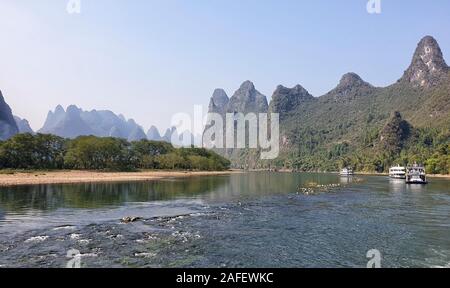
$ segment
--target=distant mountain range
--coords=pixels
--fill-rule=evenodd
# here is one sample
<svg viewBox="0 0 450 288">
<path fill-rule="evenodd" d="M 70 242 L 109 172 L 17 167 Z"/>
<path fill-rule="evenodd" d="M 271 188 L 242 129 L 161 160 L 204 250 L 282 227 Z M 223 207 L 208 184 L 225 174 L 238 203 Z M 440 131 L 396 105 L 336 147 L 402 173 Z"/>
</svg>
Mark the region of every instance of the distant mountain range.
<svg viewBox="0 0 450 288">
<path fill-rule="evenodd" d="M 26 119 L 21 119 L 20 117 L 16 116 L 14 116 L 14 119 L 18 128 L 20 134 L 21 133 L 29 133 L 34 134 L 34 132 L 31 127 L 29 123 Z"/>
<path fill-rule="evenodd" d="M 157 128 L 153 125 L 146 134 L 142 127 L 132 119 L 127 120 L 123 115 L 119 115 L 107 110 L 99 110 L 85 111 L 74 105 L 68 106 L 66 110 L 59 104 L 54 111 L 49 111 L 44 126 L 36 132 L 46 134 L 51 134 L 66 138 L 75 138 L 79 136 L 91 135 L 99 137 L 111 137 L 122 138 L 131 141 L 138 141 L 144 139 L 155 141 L 161 141 L 170 142 L 178 146 L 182 146 L 180 138 L 182 138 L 175 127 L 168 129 L 162 137 Z M 0 140 L 5 140 L 19 133 L 35 133 L 30 126 L 28 121 L 17 116 L 13 116 L 11 109 L 5 102 L 0 91 Z"/>
<path fill-rule="evenodd" d="M 167 130 L 162 137 L 157 128 L 153 125 L 146 134 L 142 127 L 136 123 L 133 119 L 126 119 L 123 115 L 119 115 L 107 110 L 99 110 L 85 111 L 71 104 L 66 110 L 61 106 L 57 106 L 55 110 L 49 112 L 44 125 L 37 133 L 52 134 L 67 138 L 73 138 L 84 135 L 92 135 L 100 137 L 113 137 L 126 139 L 129 141 L 138 141 L 144 139 L 159 141 L 171 142 L 175 145 L 181 145 L 181 141 L 177 141 L 179 137 L 177 129 L 173 127 Z"/>
<path fill-rule="evenodd" d="M 76 106 L 72 105 L 65 110 L 62 106 L 57 106 L 55 110 L 49 112 L 44 126 L 37 132 L 47 134 L 52 134 L 67 138 L 74 138 L 83 135 L 94 135 L 100 137 L 114 137 L 126 139 L 130 141 L 135 141 L 148 138 L 143 129 L 133 119 L 128 120 L 122 115 L 117 115 L 110 111 L 103 110 L 99 111 L 95 110 L 89 111 L 84 111 Z"/>
</svg>

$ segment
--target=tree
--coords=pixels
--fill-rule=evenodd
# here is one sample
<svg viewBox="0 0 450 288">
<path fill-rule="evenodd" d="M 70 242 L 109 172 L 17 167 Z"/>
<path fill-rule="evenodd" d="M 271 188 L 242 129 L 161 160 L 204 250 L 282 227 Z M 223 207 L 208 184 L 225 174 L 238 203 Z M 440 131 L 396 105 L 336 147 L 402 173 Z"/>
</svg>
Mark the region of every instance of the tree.
<svg viewBox="0 0 450 288">
<path fill-rule="evenodd" d="M 70 142 L 68 150 L 65 159 L 66 167 L 74 169 L 113 170 L 127 170 L 132 169 L 132 163 L 131 162 L 132 154 L 129 148 L 130 144 L 125 139 L 111 138 L 100 138 L 92 136 L 82 136 Z"/>
<path fill-rule="evenodd" d="M 169 143 L 149 141 L 145 140 L 130 143 L 123 139 L 113 138 L 101 138 L 93 136 L 82 136 L 72 140 L 64 139 L 58 136 L 42 134 L 33 135 L 29 134 L 19 134 L 6 141 L 0 142 L 0 169 L 8 168 L 13 169 L 75 169 L 128 171 L 135 169 L 185 169 L 208 170 L 222 170 L 230 168 L 230 162 L 226 159 L 211 151 L 200 148 L 186 148 L 176 149 Z"/>
</svg>

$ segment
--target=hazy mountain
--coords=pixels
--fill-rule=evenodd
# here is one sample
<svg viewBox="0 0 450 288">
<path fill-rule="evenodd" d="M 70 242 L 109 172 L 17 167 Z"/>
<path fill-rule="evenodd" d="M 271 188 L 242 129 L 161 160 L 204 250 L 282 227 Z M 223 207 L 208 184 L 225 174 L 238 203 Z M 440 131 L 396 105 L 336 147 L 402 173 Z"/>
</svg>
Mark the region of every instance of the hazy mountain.
<svg viewBox="0 0 450 288">
<path fill-rule="evenodd" d="M 127 138 L 129 142 L 130 141 L 136 141 L 148 139 L 142 127 L 138 125 L 133 121 L 135 120 L 129 120 L 127 123 L 131 130 Z"/>
<path fill-rule="evenodd" d="M 172 128 L 168 128 L 162 137 L 162 141 L 168 142 L 170 143 L 172 142 L 172 138 L 178 138 L 178 133 L 176 128 L 174 127 L 170 127 Z"/>
<path fill-rule="evenodd" d="M 21 119 L 20 117 L 16 116 L 14 116 L 15 121 L 19 130 L 19 133 L 29 133 L 34 134 L 34 132 L 30 126 L 29 122 L 25 119 Z"/>
<path fill-rule="evenodd" d="M 61 137 L 68 138 L 75 138 L 82 135 L 87 135 L 104 136 L 102 135 L 96 135 L 93 129 L 80 117 L 83 111 L 74 105 L 68 106 L 66 112 L 61 106 L 57 106 L 54 112 L 50 111 L 43 127 L 37 132 L 47 134 L 53 134 Z"/>
<path fill-rule="evenodd" d="M 230 114 L 241 113 L 245 115 L 249 113 L 267 113 L 269 109 L 267 98 L 257 90 L 251 81 L 244 81 L 241 85 L 235 92 L 231 98 L 229 98 L 223 89 L 216 89 L 214 92 L 210 101 L 209 109 L 208 113 L 216 113 L 221 114 L 225 125 L 226 114 Z M 215 149 L 216 152 L 231 159 L 239 159 L 239 162 L 248 164 L 252 161 L 247 157 L 242 157 L 242 149 Z M 224 128 L 224 145 L 227 140 Z M 205 126 L 205 130 L 209 128 L 209 126 Z M 246 135 L 246 139 L 248 139 L 248 135 Z M 210 117 L 207 122 L 210 122 Z"/>
<path fill-rule="evenodd" d="M 65 112 L 64 108 L 60 105 L 58 105 L 55 109 L 55 111 L 49 111 L 45 122 L 43 128 L 41 128 L 40 132 L 50 131 L 55 129 L 57 124 L 61 121 L 62 121 L 65 116 Z"/>
<path fill-rule="evenodd" d="M 92 135 L 100 137 L 111 137 L 127 139 L 129 141 L 136 141 L 146 139 L 157 141 L 161 141 L 172 142 L 172 138 L 178 141 L 173 142 L 174 145 L 181 145 L 183 137 L 179 135 L 177 129 L 173 127 L 167 130 L 162 137 L 157 128 L 152 126 L 146 134 L 141 126 L 132 119 L 127 120 L 123 115 L 119 115 L 107 110 L 99 110 L 85 111 L 73 105 L 69 106 L 66 111 L 62 106 L 58 105 L 54 111 L 50 111 L 43 127 L 37 132 L 52 134 L 68 138 L 74 138 L 83 135 Z"/>
<path fill-rule="evenodd" d="M 5 140 L 13 136 L 19 132 L 19 130 L 16 123 L 12 113 L 11 109 L 7 103 L 6 103 L 2 93 L 0 90 L 0 140 Z"/>
<path fill-rule="evenodd" d="M 147 134 L 147 138 L 148 140 L 157 141 L 161 141 L 161 136 L 158 129 L 154 126 L 153 126 L 148 130 Z"/>
<path fill-rule="evenodd" d="M 250 81 L 245 81 L 240 87 L 233 95 L 230 99 L 226 93 L 223 89 L 216 89 L 213 94 L 210 101 L 208 113 L 217 113 L 225 116 L 226 113 L 236 113 L 236 112 L 245 114 L 250 113 L 262 113 L 268 111 L 268 104 L 266 96 L 265 96 L 255 89 L 254 84 Z"/>
<path fill-rule="evenodd" d="M 230 100 L 228 96 L 224 90 L 222 89 L 216 89 L 214 92 L 209 105 L 209 113 L 217 113 L 222 114 L 226 112 L 227 108 L 227 106 Z"/>
<path fill-rule="evenodd" d="M 160 141 L 168 142 L 177 147 L 189 147 L 193 145 L 201 146 L 201 143 L 196 143 L 195 140 L 194 135 L 189 131 L 185 131 L 182 133 L 178 132 L 178 131 L 176 127 L 172 127 L 168 129 L 167 129 L 163 136 L 162 136 Z"/>
<path fill-rule="evenodd" d="M 268 104 L 266 96 L 265 96 L 255 89 L 255 87 L 253 83 L 249 81 L 245 81 L 230 99 L 226 106 L 226 111 L 229 113 L 239 112 L 245 114 L 253 112 L 254 113 L 262 113 L 268 111 Z"/>
<path fill-rule="evenodd" d="M 146 139 L 146 135 L 141 126 L 140 126 L 133 120 L 127 120 L 121 115 L 117 115 L 110 111 L 104 110 L 96 111 L 98 110 L 85 111 L 73 105 L 69 106 L 66 112 L 59 104 L 55 110 L 49 112 L 44 125 L 39 131 L 41 133 L 45 133 L 54 134 L 62 137 L 73 138 L 83 135 L 94 135 L 100 137 L 112 137 L 123 138 L 132 141 Z"/>
</svg>

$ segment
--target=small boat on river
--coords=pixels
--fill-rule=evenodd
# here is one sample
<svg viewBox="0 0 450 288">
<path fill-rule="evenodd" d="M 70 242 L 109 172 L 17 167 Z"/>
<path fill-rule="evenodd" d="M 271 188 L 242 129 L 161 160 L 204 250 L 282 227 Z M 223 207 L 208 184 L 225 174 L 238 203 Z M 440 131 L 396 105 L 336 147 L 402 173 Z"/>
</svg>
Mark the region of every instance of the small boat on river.
<svg viewBox="0 0 450 288">
<path fill-rule="evenodd" d="M 424 167 L 420 165 L 416 164 L 412 166 L 407 168 L 406 175 L 406 184 L 428 184 L 428 183 L 426 175 L 426 171 Z"/>
<path fill-rule="evenodd" d="M 340 176 L 346 177 L 353 176 L 354 174 L 354 172 L 352 168 L 347 168 L 349 167 L 342 169 L 340 173 Z"/>
<path fill-rule="evenodd" d="M 389 173 L 390 178 L 397 179 L 406 179 L 406 168 L 399 165 L 390 168 Z"/>
</svg>

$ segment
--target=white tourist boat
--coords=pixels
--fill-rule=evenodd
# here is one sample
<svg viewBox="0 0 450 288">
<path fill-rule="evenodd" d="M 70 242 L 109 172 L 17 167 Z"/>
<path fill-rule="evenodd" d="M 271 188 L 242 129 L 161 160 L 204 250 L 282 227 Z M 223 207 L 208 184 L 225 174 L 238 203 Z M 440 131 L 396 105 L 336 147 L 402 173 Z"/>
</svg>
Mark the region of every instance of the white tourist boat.
<svg viewBox="0 0 450 288">
<path fill-rule="evenodd" d="M 399 165 L 390 168 L 389 172 L 389 176 L 394 179 L 406 179 L 406 168 Z"/>
<path fill-rule="evenodd" d="M 423 166 L 416 164 L 412 166 L 407 168 L 406 175 L 406 183 L 409 184 L 428 184 L 427 180 L 425 168 Z"/>
<path fill-rule="evenodd" d="M 352 176 L 354 175 L 353 169 L 346 167 L 348 168 L 343 168 L 340 173 L 341 176 L 347 176 L 345 177 Z"/>
</svg>

